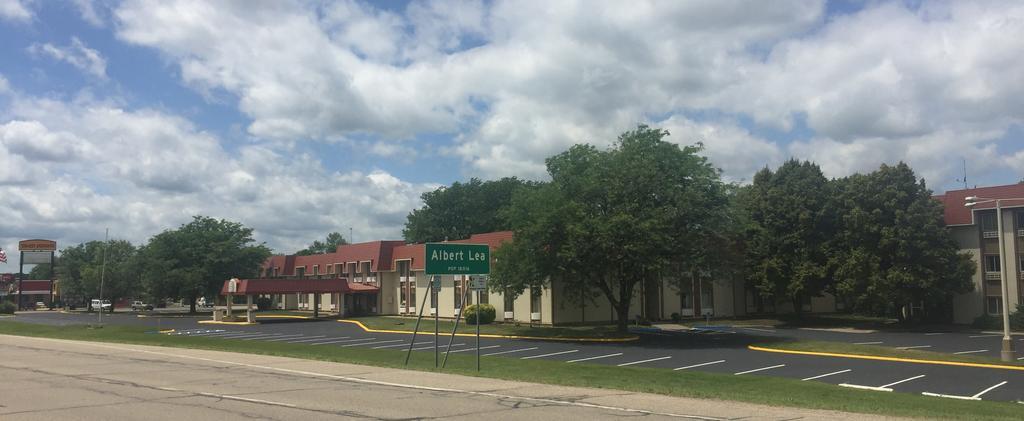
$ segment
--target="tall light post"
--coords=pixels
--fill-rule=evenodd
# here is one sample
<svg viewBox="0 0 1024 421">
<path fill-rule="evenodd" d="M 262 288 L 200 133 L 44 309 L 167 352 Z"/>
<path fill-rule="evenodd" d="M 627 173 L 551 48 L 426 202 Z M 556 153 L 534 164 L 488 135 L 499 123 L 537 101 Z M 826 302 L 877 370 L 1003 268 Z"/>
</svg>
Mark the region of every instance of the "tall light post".
<svg viewBox="0 0 1024 421">
<path fill-rule="evenodd" d="M 1002 210 L 1001 203 L 1004 199 L 1013 201 L 1024 200 L 1023 198 L 996 199 L 973 196 L 965 197 L 965 206 L 971 208 L 979 204 L 995 202 L 996 206 L 997 230 L 997 240 L 999 244 L 999 267 L 1001 286 L 1002 303 L 1003 335 L 1001 353 L 1001 359 L 1004 361 L 1015 361 L 1015 357 L 1012 339 L 1010 335 L 1009 314 L 1009 299 L 1008 284 L 1006 274 L 1005 244 L 1003 238 Z"/>
</svg>

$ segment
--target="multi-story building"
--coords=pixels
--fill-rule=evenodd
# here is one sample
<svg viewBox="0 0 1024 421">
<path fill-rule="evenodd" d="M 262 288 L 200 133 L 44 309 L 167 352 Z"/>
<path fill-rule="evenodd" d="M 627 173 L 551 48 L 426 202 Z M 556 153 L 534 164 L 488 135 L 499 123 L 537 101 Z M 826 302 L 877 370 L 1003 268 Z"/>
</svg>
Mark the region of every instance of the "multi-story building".
<svg viewBox="0 0 1024 421">
<path fill-rule="evenodd" d="M 962 250 L 971 253 L 978 268 L 973 278 L 974 291 L 957 296 L 954 300 L 954 322 L 967 324 L 982 314 L 999 315 L 1004 311 L 1002 304 L 1001 271 L 1005 271 L 1008 284 L 1008 300 L 1011 313 L 1021 301 L 1024 293 L 1024 234 L 1024 200 L 1005 200 L 1024 197 L 1024 184 L 1007 185 L 948 191 L 944 195 L 936 196 L 944 205 L 946 224 Z M 995 201 L 980 200 L 972 207 L 965 206 L 968 196 L 989 199 L 1002 199 L 1002 233 L 998 231 Z M 1000 258 L 1000 238 L 1002 240 L 1005 259 Z"/>
</svg>

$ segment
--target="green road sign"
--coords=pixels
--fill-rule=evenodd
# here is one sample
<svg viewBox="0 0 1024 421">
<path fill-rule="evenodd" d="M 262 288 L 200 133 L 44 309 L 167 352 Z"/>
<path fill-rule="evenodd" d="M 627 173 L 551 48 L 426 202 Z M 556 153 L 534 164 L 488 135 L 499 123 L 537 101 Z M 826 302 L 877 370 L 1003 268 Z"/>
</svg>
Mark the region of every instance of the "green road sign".
<svg viewBox="0 0 1024 421">
<path fill-rule="evenodd" d="M 425 248 L 426 260 L 425 271 L 426 275 L 451 275 L 474 274 L 489 274 L 490 264 L 488 245 L 472 244 L 444 243 L 426 243 Z"/>
</svg>

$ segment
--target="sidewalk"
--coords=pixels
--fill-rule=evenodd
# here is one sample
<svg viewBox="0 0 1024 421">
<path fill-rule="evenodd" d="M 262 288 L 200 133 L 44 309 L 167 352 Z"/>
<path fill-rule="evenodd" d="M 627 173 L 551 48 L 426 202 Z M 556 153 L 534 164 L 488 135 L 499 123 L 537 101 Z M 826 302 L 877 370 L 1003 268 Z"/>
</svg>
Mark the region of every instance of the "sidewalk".
<svg viewBox="0 0 1024 421">
<path fill-rule="evenodd" d="M 404 389 L 408 395 L 425 394 L 439 397 L 438 404 L 443 407 L 444 396 L 502 402 L 513 405 L 539 405 L 559 407 L 566 411 L 588 412 L 596 409 L 607 415 L 622 416 L 653 415 L 658 418 L 777 420 L 788 419 L 867 420 L 893 419 L 886 417 L 830 411 L 767 406 L 728 401 L 706 400 L 592 388 L 557 386 L 456 375 L 269 356 L 202 350 L 60 340 L 0 335 L 0 344 L 17 346 L 58 349 L 67 352 L 131 359 L 136 361 L 173 362 L 201 369 L 205 366 L 237 367 L 231 371 L 241 374 L 245 372 L 271 374 L 297 382 L 312 384 L 327 382 Z"/>
</svg>

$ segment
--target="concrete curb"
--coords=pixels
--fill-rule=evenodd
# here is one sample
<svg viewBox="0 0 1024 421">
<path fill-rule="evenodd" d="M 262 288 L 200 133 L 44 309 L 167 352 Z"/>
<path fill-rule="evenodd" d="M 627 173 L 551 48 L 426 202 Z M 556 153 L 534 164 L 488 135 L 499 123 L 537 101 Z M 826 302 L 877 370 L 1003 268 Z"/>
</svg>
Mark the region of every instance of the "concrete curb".
<svg viewBox="0 0 1024 421">
<path fill-rule="evenodd" d="M 237 322 L 223 321 L 205 320 L 201 320 L 196 323 L 203 324 L 209 324 L 232 325 L 256 325 L 260 323 L 256 322 Z"/>
<path fill-rule="evenodd" d="M 483 338 L 510 339 L 538 340 L 545 341 L 582 342 L 601 342 L 605 343 L 628 342 L 639 340 L 639 336 L 635 336 L 624 338 L 581 338 L 559 337 L 541 337 L 527 336 L 509 335 L 479 334 Z M 413 331 L 395 330 L 373 329 L 367 327 L 359 321 L 352 320 L 338 319 L 337 322 L 348 323 L 356 325 L 366 332 L 377 333 L 413 334 Z M 476 337 L 476 334 L 460 333 L 456 333 L 455 336 L 466 337 Z M 419 332 L 418 335 L 433 336 L 433 332 Z M 447 336 L 452 335 L 449 333 L 443 333 Z"/>
<path fill-rule="evenodd" d="M 749 345 L 748 349 L 755 351 L 778 353 L 801 355 L 833 357 L 882 361 L 911 363 L 918 364 L 942 365 L 981 368 L 999 369 L 1017 371 L 1024 371 L 1024 366 L 1003 365 L 999 364 L 977 363 L 936 360 L 930 360 L 880 356 L 836 353 L 809 351 L 802 351 L 779 349 L 767 348 Z"/>
</svg>

